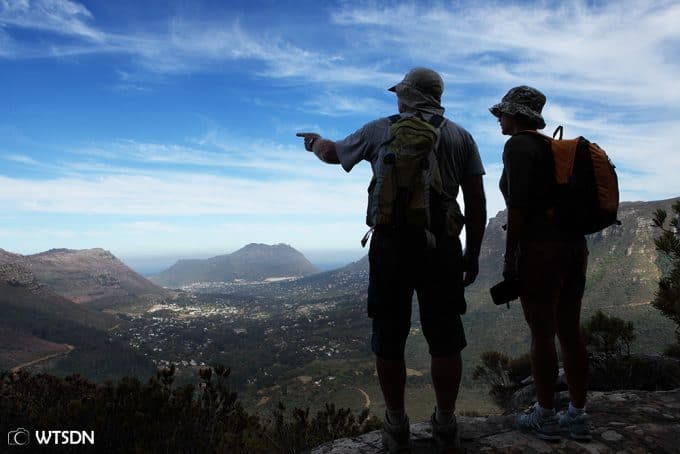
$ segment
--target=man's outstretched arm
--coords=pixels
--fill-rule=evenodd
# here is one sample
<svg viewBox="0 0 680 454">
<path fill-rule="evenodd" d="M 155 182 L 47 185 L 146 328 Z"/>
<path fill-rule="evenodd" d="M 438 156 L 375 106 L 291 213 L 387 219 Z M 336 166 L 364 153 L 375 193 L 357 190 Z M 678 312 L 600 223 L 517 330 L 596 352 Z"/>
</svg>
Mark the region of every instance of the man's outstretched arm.
<svg viewBox="0 0 680 454">
<path fill-rule="evenodd" d="M 465 273 L 463 282 L 466 287 L 475 281 L 479 271 L 479 256 L 487 219 L 485 194 L 484 192 L 482 175 L 465 176 L 461 185 L 464 200 L 465 210 L 465 219 L 466 241 L 464 257 L 464 265 Z"/>
<path fill-rule="evenodd" d="M 312 151 L 321 160 L 330 164 L 340 164 L 340 160 L 339 160 L 334 142 L 329 140 L 323 139 L 319 134 L 313 133 L 297 133 L 297 137 L 304 137 L 304 146 L 307 151 Z"/>
</svg>

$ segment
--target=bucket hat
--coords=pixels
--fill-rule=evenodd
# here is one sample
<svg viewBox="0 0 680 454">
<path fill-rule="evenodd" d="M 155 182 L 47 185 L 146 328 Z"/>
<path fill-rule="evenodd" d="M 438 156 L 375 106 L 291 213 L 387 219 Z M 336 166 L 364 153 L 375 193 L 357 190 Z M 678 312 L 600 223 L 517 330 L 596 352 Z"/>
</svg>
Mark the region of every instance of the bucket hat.
<svg viewBox="0 0 680 454">
<path fill-rule="evenodd" d="M 444 82 L 440 75 L 435 71 L 428 68 L 421 67 L 417 67 L 410 70 L 404 77 L 402 81 L 387 90 L 394 92 L 398 95 L 402 92 L 409 91 L 408 89 L 416 90 L 422 94 L 431 96 L 440 101 L 444 90 Z"/>
<path fill-rule="evenodd" d="M 545 95 L 535 88 L 523 85 L 510 89 L 500 102 L 489 108 L 489 110 L 494 116 L 499 117 L 504 113 L 510 115 L 521 115 L 528 118 L 538 129 L 543 129 L 546 125 L 541 113 L 546 101 Z"/>
</svg>

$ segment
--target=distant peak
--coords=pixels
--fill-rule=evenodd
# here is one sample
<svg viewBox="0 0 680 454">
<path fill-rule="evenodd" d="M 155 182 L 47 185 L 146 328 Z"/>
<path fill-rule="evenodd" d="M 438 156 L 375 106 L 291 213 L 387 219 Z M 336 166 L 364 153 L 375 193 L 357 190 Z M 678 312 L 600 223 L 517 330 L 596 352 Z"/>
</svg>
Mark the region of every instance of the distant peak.
<svg viewBox="0 0 680 454">
<path fill-rule="evenodd" d="M 83 254 L 92 253 L 106 255 L 112 255 L 111 252 L 102 248 L 79 249 L 59 248 L 53 248 L 35 255 L 60 254 Z"/>
<path fill-rule="evenodd" d="M 262 249 L 283 248 L 288 248 L 293 249 L 290 245 L 283 243 L 279 243 L 271 245 L 262 243 L 250 243 L 243 247 L 242 249 Z"/>
</svg>

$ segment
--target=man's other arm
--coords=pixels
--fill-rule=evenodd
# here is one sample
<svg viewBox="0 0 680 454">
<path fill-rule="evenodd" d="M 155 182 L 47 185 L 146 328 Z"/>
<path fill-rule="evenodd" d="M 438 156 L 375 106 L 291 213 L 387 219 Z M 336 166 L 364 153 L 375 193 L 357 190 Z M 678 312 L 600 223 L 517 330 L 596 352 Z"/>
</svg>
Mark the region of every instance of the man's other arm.
<svg viewBox="0 0 680 454">
<path fill-rule="evenodd" d="M 474 282 L 479 272 L 479 256 L 487 218 L 485 193 L 484 192 L 482 175 L 471 175 L 464 178 L 461 185 L 464 200 L 466 241 L 464 259 L 465 274 L 463 283 L 466 287 Z"/>
</svg>

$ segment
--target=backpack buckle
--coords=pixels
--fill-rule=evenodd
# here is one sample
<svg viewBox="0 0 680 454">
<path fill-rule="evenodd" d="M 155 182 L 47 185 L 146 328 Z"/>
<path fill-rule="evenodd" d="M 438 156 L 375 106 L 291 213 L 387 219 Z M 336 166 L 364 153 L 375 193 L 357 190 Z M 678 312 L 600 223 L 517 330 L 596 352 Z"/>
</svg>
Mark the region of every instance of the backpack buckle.
<svg viewBox="0 0 680 454">
<path fill-rule="evenodd" d="M 361 240 L 361 245 L 363 249 L 366 245 L 375 227 L 371 227 L 366 233 Z"/>
</svg>

